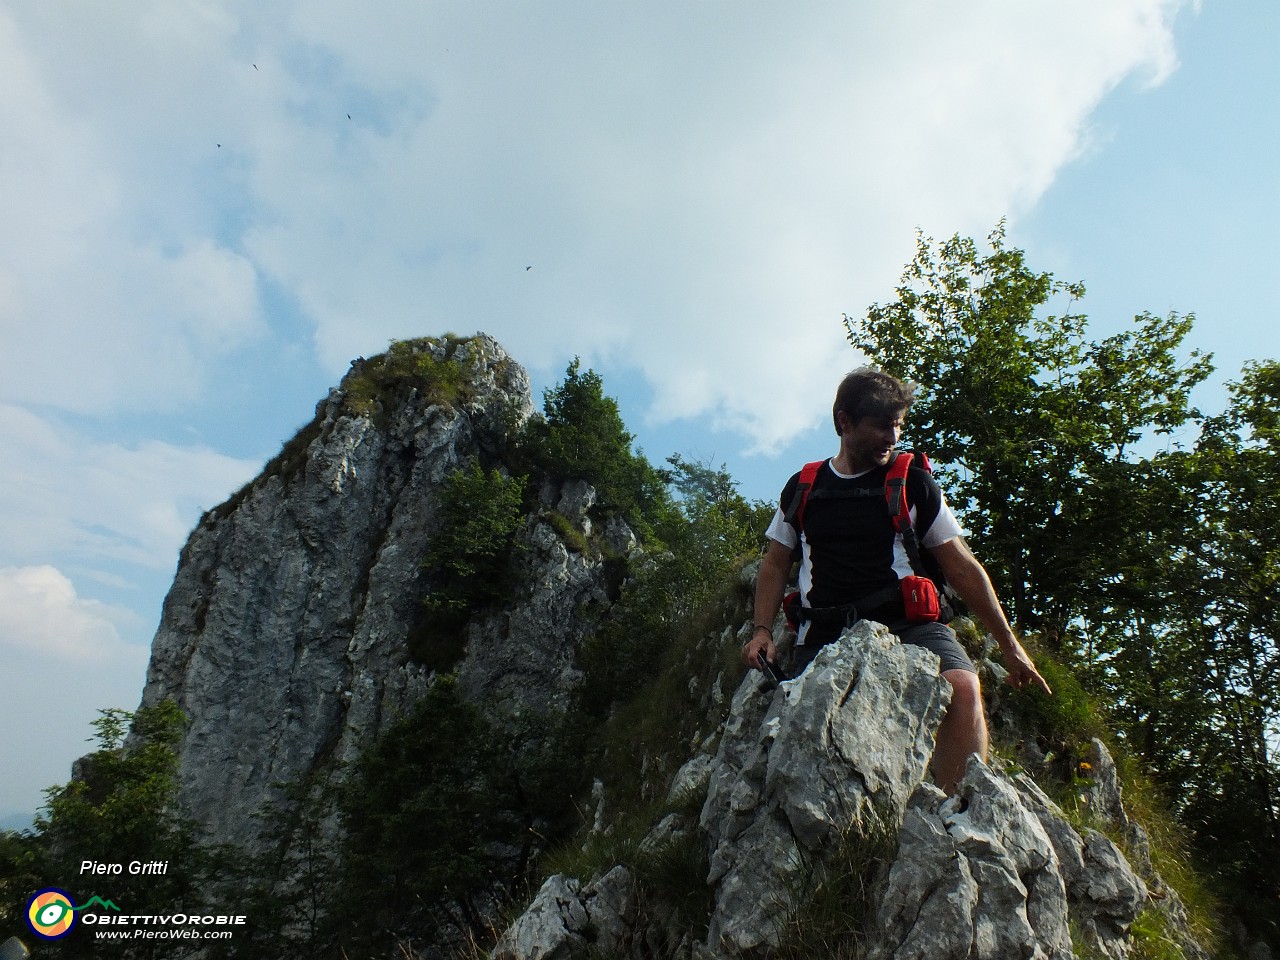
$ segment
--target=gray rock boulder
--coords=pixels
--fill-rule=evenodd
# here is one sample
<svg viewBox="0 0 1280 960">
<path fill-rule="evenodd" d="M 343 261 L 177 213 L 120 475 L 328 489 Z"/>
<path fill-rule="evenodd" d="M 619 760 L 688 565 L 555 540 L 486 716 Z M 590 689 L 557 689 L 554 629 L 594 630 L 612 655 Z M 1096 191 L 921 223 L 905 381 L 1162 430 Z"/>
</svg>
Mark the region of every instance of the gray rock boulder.
<svg viewBox="0 0 1280 960">
<path fill-rule="evenodd" d="M 973 757 L 953 797 L 923 781 L 937 727 L 949 699 L 949 686 L 937 675 L 937 658 L 918 648 L 901 644 L 881 626 L 862 622 L 825 650 L 802 677 L 771 690 L 757 672 L 749 672 L 735 693 L 716 756 L 696 755 L 674 778 L 682 793 L 705 780 L 707 795 L 698 824 L 709 856 L 708 883 L 714 899 L 706 938 L 694 943 L 688 930 L 665 930 L 665 940 L 703 960 L 784 954 L 807 899 L 842 846 L 889 832 L 898 838 L 883 863 L 865 878 L 872 890 L 868 940 L 858 945 L 869 960 L 1006 960 L 1068 960 L 1082 944 L 1092 955 L 1122 960 L 1131 952 L 1130 926 L 1147 903 L 1147 888 L 1116 846 L 1097 830 L 1077 830 L 1033 781 L 1023 775 L 1011 779 Z M 608 933 L 608 946 L 617 955 L 643 957 L 655 924 L 629 898 L 590 895 L 612 872 L 584 890 L 555 877 L 505 936 L 496 956 L 509 960 L 555 955 L 585 945 L 579 935 L 591 896 L 591 922 Z M 656 825 L 650 839 L 656 844 L 693 826 L 676 816 L 666 816 Z"/>
<path fill-rule="evenodd" d="M 736 694 L 717 757 L 701 819 L 710 852 L 709 882 L 717 892 L 706 945 L 711 952 L 735 957 L 778 944 L 781 931 L 818 862 L 854 832 L 865 833 L 884 823 L 895 824 L 931 758 L 934 732 L 949 700 L 950 688 L 938 675 L 938 659 L 921 648 L 902 645 L 880 625 L 862 622 L 822 651 L 802 676 L 768 692 L 757 673 L 750 673 Z"/>
<path fill-rule="evenodd" d="M 1073 956 L 1069 921 L 1073 921 L 1099 954 L 1118 959 L 1128 955 L 1128 929 L 1146 900 L 1146 889 L 1111 842 L 1094 831 L 1080 838 L 1057 809 L 1028 779 L 1012 783 L 973 757 L 954 797 L 948 798 L 929 784 L 917 789 L 906 815 L 880 911 L 879 931 L 868 960 L 960 957 L 990 960 L 1012 957 L 1064 960 Z"/>
<path fill-rule="evenodd" d="M 546 880 L 529 906 L 501 937 L 492 954 L 494 960 L 565 960 L 582 954 L 589 946 L 605 952 L 618 950 L 629 937 L 635 918 L 635 883 L 628 870 L 619 866 L 594 882 L 584 886 L 577 880 L 554 874 Z"/>
</svg>

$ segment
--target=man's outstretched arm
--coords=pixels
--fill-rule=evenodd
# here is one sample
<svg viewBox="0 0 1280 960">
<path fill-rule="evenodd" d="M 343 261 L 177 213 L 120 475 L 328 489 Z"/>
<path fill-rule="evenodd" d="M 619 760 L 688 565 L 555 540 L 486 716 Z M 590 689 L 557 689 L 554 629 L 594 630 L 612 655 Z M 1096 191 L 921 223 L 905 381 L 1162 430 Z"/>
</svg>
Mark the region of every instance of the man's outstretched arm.
<svg viewBox="0 0 1280 960">
<path fill-rule="evenodd" d="M 1012 630 L 985 569 L 969 549 L 963 537 L 956 537 L 930 549 L 952 587 L 1000 646 L 1005 666 L 1009 673 L 1006 681 L 1019 690 L 1028 684 L 1035 684 L 1047 693 L 1052 692 Z"/>
<path fill-rule="evenodd" d="M 751 637 L 743 648 L 743 659 L 749 666 L 757 667 L 761 653 L 771 662 L 776 662 L 777 651 L 772 638 L 772 626 L 782 603 L 792 563 L 792 549 L 777 541 L 769 539 L 769 545 L 762 559 L 757 577 L 753 611 L 753 631 Z"/>
</svg>

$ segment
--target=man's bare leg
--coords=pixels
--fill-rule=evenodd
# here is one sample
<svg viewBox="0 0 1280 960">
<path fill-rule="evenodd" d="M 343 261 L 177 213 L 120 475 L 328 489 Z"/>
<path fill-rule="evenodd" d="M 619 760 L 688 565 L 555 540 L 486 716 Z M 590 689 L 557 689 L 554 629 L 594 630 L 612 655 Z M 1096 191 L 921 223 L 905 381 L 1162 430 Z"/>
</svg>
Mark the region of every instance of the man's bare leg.
<svg viewBox="0 0 1280 960">
<path fill-rule="evenodd" d="M 954 669 L 942 673 L 953 689 L 952 699 L 937 733 L 932 769 L 935 783 L 948 794 L 953 793 L 956 785 L 963 776 L 968 757 L 976 753 L 984 762 L 987 758 L 988 737 L 978 676 L 966 670 Z"/>
</svg>

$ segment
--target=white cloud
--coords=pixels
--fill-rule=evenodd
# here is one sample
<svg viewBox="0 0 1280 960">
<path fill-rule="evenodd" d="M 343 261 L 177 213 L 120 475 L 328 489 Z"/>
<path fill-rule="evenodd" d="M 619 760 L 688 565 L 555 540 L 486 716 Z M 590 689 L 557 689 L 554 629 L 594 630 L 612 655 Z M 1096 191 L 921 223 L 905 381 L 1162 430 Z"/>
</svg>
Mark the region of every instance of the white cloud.
<svg viewBox="0 0 1280 960">
<path fill-rule="evenodd" d="M 697 416 L 740 429 L 765 448 L 777 444 L 824 408 L 835 377 L 854 361 L 840 335 L 839 318 L 884 294 L 910 252 L 914 230 L 986 232 L 1000 217 L 1028 209 L 1088 139 L 1087 116 L 1108 91 L 1135 71 L 1154 81 L 1172 69 L 1169 21 L 1180 4 L 1137 0 L 1063 8 L 1008 3 L 874 6 L 699 4 L 612 8 L 607 16 L 580 4 L 383 6 L 359 24 L 314 9 L 293 21 L 308 42 L 331 56 L 346 84 L 363 84 L 381 119 L 348 139 L 308 126 L 294 128 L 295 148 L 262 157 L 253 184 L 276 214 L 269 225 L 249 230 L 246 244 L 263 269 L 297 292 L 317 326 L 320 347 L 331 367 L 394 336 L 484 327 L 535 366 L 573 355 L 638 367 L 656 389 L 653 417 Z M 363 176 L 350 164 L 368 160 Z"/>
<path fill-rule="evenodd" d="M 346 4 L 209 2 L 145 3 L 85 16 L 54 4 L 20 3 L 0 31 L 7 86 L 23 92 L 0 126 L 9 175 L 35 188 L 10 206 L 0 300 L 6 340 L 2 373 L 14 396 L 73 407 L 139 405 L 196 396 L 208 357 L 251 340 L 261 321 L 257 277 L 268 277 L 302 309 L 326 364 L 334 372 L 395 336 L 488 329 L 532 367 L 558 366 L 569 356 L 638 368 L 655 389 L 654 420 L 693 415 L 740 431 L 769 448 L 819 415 L 837 374 L 852 363 L 838 319 L 885 295 L 912 248 L 913 231 L 985 233 L 999 217 L 1024 212 L 1089 141 L 1088 115 L 1127 76 L 1158 83 L 1174 66 L 1169 22 L 1186 0 L 1098 0 L 1069 7 L 998 0 L 970 4 L 678 3 L 374 2 L 354 17 Z M 52 330 L 62 341 L 57 358 L 42 351 Z"/>
<path fill-rule="evenodd" d="M 0 662 L 3 666 L 4 688 L 0 700 L 0 727 L 6 734 L 6 776 L 0 779 L 0 817 L 33 814 L 40 805 L 43 788 L 68 780 L 71 760 L 87 751 L 91 720 L 102 707 L 132 708 L 138 703 L 147 655 L 146 647 L 125 642 L 120 631 L 136 628 L 135 618 L 129 611 L 80 597 L 70 579 L 51 565 L 24 567 L 0 567 Z"/>
<path fill-rule="evenodd" d="M 79 598 L 73 584 L 63 573 L 49 565 L 0 568 L 0 646 L 7 654 L 22 653 L 32 658 L 85 667 L 97 666 L 110 661 L 124 660 L 137 672 L 145 662 L 145 648 L 128 645 L 122 639 L 116 624 L 122 620 L 133 620 L 132 615 L 96 601 Z"/>
<path fill-rule="evenodd" d="M 0 196 L 0 389 L 6 397 L 84 412 L 168 409 L 197 395 L 211 360 L 261 333 L 263 320 L 254 266 L 220 235 L 218 218 L 227 216 L 223 184 L 201 157 L 217 151 L 213 137 L 222 124 L 200 110 L 210 99 L 191 89 L 202 65 L 191 51 L 217 52 L 218 31 L 159 29 L 173 18 L 145 6 L 56 11 L 52 5 L 19 3 L 0 10 L 0 76 L 7 93 L 0 105 L 0 180 L 9 186 Z M 196 119 L 213 127 L 197 146 L 191 141 Z M 181 9 L 213 10 L 192 4 Z"/>
<path fill-rule="evenodd" d="M 152 440 L 132 446 L 101 442 L 16 406 L 0 405 L 0 447 L 7 453 L 0 465 L 0 486 L 6 493 L 0 504 L 0 529 L 6 531 L 0 549 L 0 562 L 25 564 L 74 555 L 76 564 L 98 569 L 94 579 L 105 583 L 132 567 L 148 570 L 171 570 L 180 548 L 202 511 L 215 505 L 256 474 L 261 464 L 228 457 L 203 447 L 180 447 Z"/>
</svg>

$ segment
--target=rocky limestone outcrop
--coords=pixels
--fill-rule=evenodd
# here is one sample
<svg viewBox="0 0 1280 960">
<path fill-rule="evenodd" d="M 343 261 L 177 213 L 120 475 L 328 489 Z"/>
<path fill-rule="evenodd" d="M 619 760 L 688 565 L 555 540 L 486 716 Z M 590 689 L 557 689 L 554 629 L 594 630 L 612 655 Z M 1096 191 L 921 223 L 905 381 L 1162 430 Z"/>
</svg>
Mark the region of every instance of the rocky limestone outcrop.
<svg viewBox="0 0 1280 960">
<path fill-rule="evenodd" d="M 595 945 L 611 950 L 630 938 L 636 915 L 636 895 L 634 879 L 625 867 L 617 866 L 596 881 L 585 886 L 575 879 L 554 875 L 546 880 L 529 906 L 501 938 L 494 951 L 494 956 L 506 960 L 568 960 Z"/>
<path fill-rule="evenodd" d="M 882 626 L 863 622 L 821 653 L 807 672 L 773 690 L 753 671 L 737 690 L 715 758 L 695 757 L 677 779 L 708 785 L 698 828 L 707 850 L 714 905 L 704 941 L 684 941 L 685 954 L 701 958 L 767 957 L 782 948 L 826 864 L 848 847 L 889 829 L 898 839 L 877 877 L 872 912 L 863 926 L 872 933 L 856 948 L 871 960 L 962 958 L 1065 960 L 1073 956 L 1073 934 L 1098 955 L 1119 959 L 1128 956 L 1130 926 L 1147 901 L 1147 889 L 1116 846 L 1096 830 L 1077 831 L 1057 806 L 1026 776 L 1008 777 L 973 757 L 954 797 L 923 781 L 935 731 L 950 695 L 932 654 L 899 643 Z M 494 957 L 501 960 L 574 956 L 588 941 L 607 951 L 643 958 L 651 938 L 626 868 L 618 865 L 587 885 L 552 876 L 529 908 L 502 937 Z M 669 817 L 655 828 L 654 836 L 673 830 Z"/>
<path fill-rule="evenodd" d="M 1021 775 L 1012 782 L 973 757 L 955 795 L 949 798 L 932 785 L 922 784 L 916 791 L 906 813 L 878 919 L 878 932 L 868 960 L 907 960 L 926 957 L 987 958 L 1026 957 L 1035 960 L 1066 960 L 1073 957 L 1071 927 L 1073 923 L 1096 953 L 1119 960 L 1129 953 L 1129 928 L 1146 901 L 1146 889 L 1116 846 L 1096 830 L 1077 833 L 1061 812 L 1030 780 Z"/>
<path fill-rule="evenodd" d="M 938 659 L 922 648 L 902 645 L 885 628 L 863 621 L 840 642 L 824 648 L 804 675 L 769 695 L 755 673 L 739 688 L 719 749 L 700 823 L 710 852 L 709 882 L 716 889 L 707 946 L 731 956 L 747 955 L 761 946 L 775 946 L 818 861 L 842 843 L 898 822 L 914 785 L 923 778 L 932 750 L 934 733 L 951 695 L 949 685 L 938 677 Z"/>
<path fill-rule="evenodd" d="M 440 523 L 439 490 L 449 473 L 473 461 L 504 423 L 520 422 L 533 411 L 528 376 L 490 337 L 417 341 L 401 349 L 421 353 L 423 362 L 461 369 L 465 387 L 446 399 L 415 388 L 381 405 L 368 397 L 369 364 L 358 360 L 339 388 L 318 405 L 315 419 L 262 474 L 227 503 L 205 515 L 182 552 L 153 645 L 142 705 L 173 697 L 191 721 L 180 746 L 180 801 L 213 838 L 252 851 L 259 842 L 262 812 L 281 799 L 280 787 L 355 759 L 431 683 L 431 671 L 409 658 L 407 642 L 421 614 L 426 551 Z M 505 697 L 532 711 L 548 709 L 562 700 L 578 676 L 571 657 L 585 627 L 578 612 L 604 600 L 600 560 L 566 548 L 550 525 L 535 514 L 521 534 L 521 581 L 536 586 L 499 613 L 473 619 L 458 682 L 470 698 Z M 541 491 L 547 505 L 583 526 L 593 493 L 581 485 Z M 605 532 L 620 553 L 635 545 L 624 524 Z"/>
</svg>

